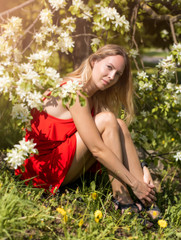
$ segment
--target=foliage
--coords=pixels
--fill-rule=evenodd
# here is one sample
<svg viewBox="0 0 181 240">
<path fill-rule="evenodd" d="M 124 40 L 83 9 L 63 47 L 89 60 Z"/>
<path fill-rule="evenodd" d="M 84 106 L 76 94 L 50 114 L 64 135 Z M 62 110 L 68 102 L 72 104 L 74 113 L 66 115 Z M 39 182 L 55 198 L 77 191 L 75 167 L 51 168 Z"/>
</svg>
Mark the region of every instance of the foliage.
<svg viewBox="0 0 181 240">
<path fill-rule="evenodd" d="M 78 83 L 70 84 L 68 88 L 59 88 L 63 76 L 70 71 L 92 51 L 96 51 L 99 47 L 107 43 L 114 43 L 119 44 L 126 48 L 132 61 L 133 77 L 135 88 L 135 94 L 136 116 L 130 128 L 134 141 L 146 160 L 156 166 L 161 162 L 166 170 L 171 169 L 179 169 L 181 165 L 181 153 L 180 142 L 181 130 L 180 126 L 181 110 L 181 73 L 180 68 L 181 62 L 180 23 L 180 14 L 181 5 L 180 1 L 139 1 L 127 0 L 115 1 L 90 0 L 86 1 L 78 0 L 67 1 L 45 0 L 39 1 L 35 0 L 21 1 L 3 1 L 8 10 L 1 13 L 0 38 L 0 105 L 1 109 L 0 122 L 1 135 L 0 146 L 6 153 L 8 148 L 13 148 L 6 158 L 17 167 L 16 159 L 23 161 L 32 150 L 21 141 L 14 147 L 24 135 L 24 129 L 29 127 L 31 116 L 31 108 L 35 107 L 41 110 L 45 90 L 50 89 L 55 97 L 60 96 L 64 103 L 74 104 L 77 89 L 82 88 Z M 38 235 L 40 239 L 64 237 L 73 239 L 75 235 L 80 239 L 99 238 L 110 239 L 114 236 L 133 239 L 147 239 L 151 238 L 160 239 L 179 238 L 180 234 L 179 226 L 180 216 L 180 195 L 170 194 L 173 187 L 173 181 L 168 180 L 163 188 L 162 194 L 163 198 L 159 197 L 160 206 L 165 213 L 164 218 L 168 223 L 168 228 L 163 229 L 156 227 L 156 233 L 142 232 L 143 228 L 138 224 L 136 216 L 132 222 L 129 215 L 123 215 L 120 219 L 117 213 L 108 213 L 107 204 L 111 198 L 104 188 L 94 189 L 99 197 L 93 201 L 91 197 L 93 189 L 84 189 L 80 191 L 63 195 L 58 199 L 53 197 L 45 200 L 49 207 L 44 209 L 41 197 L 41 191 L 24 187 L 20 182 L 11 177 L 9 171 L 5 171 L 1 176 L 1 201 L 5 203 L 1 207 L 1 232 L 3 238 L 13 238 L 34 237 Z M 146 65 L 143 60 L 145 47 L 158 47 L 164 49 L 164 55 L 156 64 Z M 79 194 L 85 201 L 86 207 L 74 200 Z M 98 212 L 96 224 L 94 214 L 95 210 L 100 210 L 103 215 Z M 84 99 L 80 98 L 81 104 L 84 105 Z M 71 202 L 71 212 L 67 211 Z M 64 224 L 63 220 L 74 225 Z M 28 154 L 24 149 L 31 150 Z M 15 159 L 11 161 L 11 156 Z M 59 212 L 55 208 L 59 208 Z"/>
<path fill-rule="evenodd" d="M 42 9 L 37 5 L 36 1 L 25 2 L 25 6 L 29 9 L 29 3 L 33 4 L 32 15 L 24 16 L 21 10 L 21 3 L 17 13 L 23 18 L 14 16 L 2 19 L 0 40 L 1 42 L 0 57 L 1 61 L 0 68 L 0 82 L 1 102 L 8 98 L 12 105 L 12 110 L 11 115 L 15 122 L 10 125 L 18 126 L 19 132 L 15 140 L 7 135 L 6 139 L 9 143 L 10 147 L 25 134 L 21 130 L 27 128 L 31 119 L 30 109 L 34 107 L 42 110 L 42 100 L 45 96 L 43 94 L 48 87 L 54 96 L 62 96 L 64 104 L 68 103 L 73 104 L 76 96 L 76 90 L 81 87 L 74 82 L 74 86 L 70 83 L 68 87 L 58 88 L 66 71 L 63 65 L 67 67 L 67 73 L 72 69 L 71 64 L 67 65 L 66 58 L 70 60 L 70 56 L 78 58 L 76 54 L 76 48 L 79 42 L 77 35 L 79 21 L 86 26 L 87 34 L 80 31 L 80 35 L 83 39 L 90 36 L 87 40 L 93 51 L 99 47 L 106 43 L 120 43 L 127 48 L 137 70 L 133 76 L 134 78 L 136 94 L 135 101 L 137 109 L 135 120 L 130 128 L 134 140 L 138 147 L 143 150 L 148 161 L 154 160 L 155 164 L 161 159 L 164 164 L 180 165 L 180 119 L 181 111 L 180 107 L 181 89 L 177 73 L 177 68 L 181 63 L 181 44 L 177 43 L 180 33 L 176 26 L 181 22 L 176 23 L 175 19 L 179 19 L 177 8 L 181 7 L 178 1 L 171 3 L 161 1 L 156 4 L 154 1 L 145 1 L 135 4 L 131 1 L 115 1 L 114 6 L 110 5 L 110 1 L 95 1 L 91 0 L 86 3 L 80 0 L 74 0 L 71 5 L 65 1 L 59 1 L 48 0 L 41 3 Z M 159 63 L 151 69 L 145 68 L 141 59 L 142 45 L 139 43 L 138 36 L 144 37 L 149 28 L 144 26 L 147 20 L 155 19 L 157 21 L 169 19 L 169 13 L 174 14 L 170 20 L 170 30 L 174 43 L 170 45 L 170 41 L 168 47 L 170 51 L 165 58 L 161 59 Z M 160 29 L 163 39 L 169 34 L 169 28 L 165 29 Z M 2 112 L 2 123 L 7 129 L 6 119 L 8 115 Z M 26 36 L 33 27 L 34 31 L 28 43 Z M 29 27 L 25 28 L 32 20 L 33 22 Z M 81 103 L 84 104 L 84 99 L 80 98 Z M 3 144 L 2 149 L 8 144 Z M 2 13 L 3 18 L 6 12 Z M 23 48 L 25 42 L 26 48 Z M 38 11 L 38 15 L 34 13 Z"/>
<path fill-rule="evenodd" d="M 23 182 L 13 176 L 9 169 L 3 168 L 0 173 L 0 199 L 1 203 L 0 210 L 0 238 L 3 239 L 76 239 L 128 239 L 179 239 L 181 232 L 180 224 L 181 216 L 181 205 L 180 200 L 181 196 L 178 187 L 178 183 L 174 185 L 174 197 L 168 201 L 168 196 L 173 196 L 173 179 L 171 175 L 166 176 L 159 186 L 158 199 L 159 207 L 162 207 L 162 222 L 158 223 L 158 219 L 154 221 L 154 227 L 148 229 L 141 224 L 137 214 L 131 213 L 127 210 L 122 216 L 119 211 L 115 211 L 113 204 L 111 202 L 110 185 L 107 176 L 104 172 L 101 180 L 99 175 L 92 176 L 87 175 L 73 185 L 68 186 L 60 192 L 53 196 L 45 193 L 40 189 L 36 189 L 29 186 L 25 186 Z M 145 212 L 144 218 L 149 219 Z M 164 177 L 164 171 L 161 175 Z"/>
</svg>

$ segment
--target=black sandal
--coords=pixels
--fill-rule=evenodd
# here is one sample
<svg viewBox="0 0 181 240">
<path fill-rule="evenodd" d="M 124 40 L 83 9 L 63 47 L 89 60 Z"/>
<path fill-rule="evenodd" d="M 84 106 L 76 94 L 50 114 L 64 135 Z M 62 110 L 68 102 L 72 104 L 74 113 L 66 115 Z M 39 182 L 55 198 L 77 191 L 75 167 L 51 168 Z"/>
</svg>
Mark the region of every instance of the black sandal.
<svg viewBox="0 0 181 240">
<path fill-rule="evenodd" d="M 151 228 L 153 225 L 153 223 L 149 221 L 139 214 L 140 212 L 139 208 L 138 207 L 135 203 L 131 204 L 122 204 L 117 200 L 114 198 L 112 198 L 112 202 L 117 206 L 117 209 L 120 209 L 123 214 L 124 210 L 129 209 L 132 211 L 130 212 L 138 213 L 138 219 L 139 219 L 141 224 L 147 228 Z M 135 210 L 136 208 L 136 212 Z M 142 209 L 141 210 L 142 212 Z"/>
<path fill-rule="evenodd" d="M 132 212 L 138 213 L 139 212 L 139 208 L 138 207 L 135 203 L 131 204 L 122 204 L 117 200 L 114 198 L 112 198 L 112 202 L 116 205 L 117 209 L 120 209 L 122 212 L 123 214 L 124 210 L 128 209 L 132 210 L 130 211 Z"/>
</svg>

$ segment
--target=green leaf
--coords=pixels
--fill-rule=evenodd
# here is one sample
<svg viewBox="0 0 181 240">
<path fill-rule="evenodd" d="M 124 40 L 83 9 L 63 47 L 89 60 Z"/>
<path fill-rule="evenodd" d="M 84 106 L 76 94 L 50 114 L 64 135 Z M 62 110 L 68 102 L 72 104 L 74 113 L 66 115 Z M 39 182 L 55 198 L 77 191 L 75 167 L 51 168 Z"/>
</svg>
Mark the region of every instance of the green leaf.
<svg viewBox="0 0 181 240">
<path fill-rule="evenodd" d="M 79 95 L 79 101 L 82 107 L 84 107 L 86 104 L 85 98 L 83 98 L 83 97 Z"/>
<path fill-rule="evenodd" d="M 92 191 L 95 191 L 96 187 L 95 181 L 92 181 L 90 184 L 90 186 Z"/>
<path fill-rule="evenodd" d="M 181 238 L 181 232 L 176 232 L 176 236 L 179 238 Z"/>
</svg>

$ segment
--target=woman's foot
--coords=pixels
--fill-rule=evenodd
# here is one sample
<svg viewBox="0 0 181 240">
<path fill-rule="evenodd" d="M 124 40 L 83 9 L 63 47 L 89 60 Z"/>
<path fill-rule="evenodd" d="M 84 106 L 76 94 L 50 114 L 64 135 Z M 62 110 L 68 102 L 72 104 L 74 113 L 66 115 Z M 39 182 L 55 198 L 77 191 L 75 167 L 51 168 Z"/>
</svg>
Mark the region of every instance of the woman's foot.
<svg viewBox="0 0 181 240">
<path fill-rule="evenodd" d="M 122 215 L 126 209 L 130 209 L 131 213 L 132 212 L 138 213 L 139 211 L 139 209 L 135 203 L 121 203 L 121 202 L 117 200 L 113 197 L 112 200 L 113 204 L 114 202 L 115 210 L 119 210 L 117 209 L 121 210 Z"/>
<path fill-rule="evenodd" d="M 146 206 L 140 201 L 136 203 L 137 207 L 138 207 L 140 212 L 144 212 L 142 211 L 146 212 L 151 219 L 154 220 L 159 218 L 161 214 L 161 212 L 157 205 L 155 204 L 154 204 L 150 206 Z"/>
<path fill-rule="evenodd" d="M 113 204 L 114 202 L 115 208 L 116 210 L 120 209 L 121 210 L 121 214 L 123 214 L 125 210 L 130 209 L 130 212 L 137 213 L 138 213 L 138 220 L 140 220 L 140 223 L 147 228 L 151 228 L 153 225 L 154 224 L 146 219 L 145 218 L 145 217 L 140 215 L 139 213 L 140 211 L 138 206 L 136 205 L 138 204 L 132 203 L 124 204 L 120 202 L 113 197 L 112 200 Z"/>
</svg>

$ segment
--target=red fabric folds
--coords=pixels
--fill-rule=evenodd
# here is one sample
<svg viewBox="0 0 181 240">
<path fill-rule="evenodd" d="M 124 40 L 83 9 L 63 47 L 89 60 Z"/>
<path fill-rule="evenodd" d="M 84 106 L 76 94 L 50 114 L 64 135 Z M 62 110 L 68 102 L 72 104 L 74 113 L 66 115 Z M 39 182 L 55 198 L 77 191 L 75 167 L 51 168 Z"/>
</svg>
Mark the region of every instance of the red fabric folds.
<svg viewBox="0 0 181 240">
<path fill-rule="evenodd" d="M 50 190 L 53 194 L 59 188 L 65 177 L 70 167 L 73 160 L 76 148 L 76 139 L 75 132 L 77 131 L 74 123 L 72 119 L 59 119 L 52 116 L 43 111 L 41 112 L 33 108 L 32 113 L 33 119 L 31 122 L 32 131 L 26 131 L 26 140 L 34 139 L 33 141 L 37 144 L 36 147 L 40 154 L 29 157 L 31 158 L 26 159 L 24 164 L 25 170 L 23 173 L 20 167 L 15 172 L 16 175 L 22 174 L 20 175 L 23 180 L 32 178 L 32 184 L 36 187 L 44 188 Z"/>
</svg>

